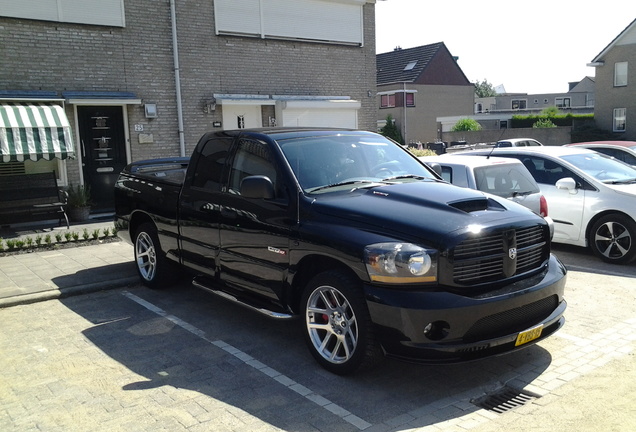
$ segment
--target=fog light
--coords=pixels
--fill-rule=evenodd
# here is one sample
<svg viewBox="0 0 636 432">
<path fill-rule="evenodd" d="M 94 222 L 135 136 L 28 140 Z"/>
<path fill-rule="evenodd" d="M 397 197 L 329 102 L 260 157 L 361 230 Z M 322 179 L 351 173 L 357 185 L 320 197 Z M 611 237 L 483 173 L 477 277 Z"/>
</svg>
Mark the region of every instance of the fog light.
<svg viewBox="0 0 636 432">
<path fill-rule="evenodd" d="M 442 321 L 437 321 L 428 324 L 424 330 L 424 335 L 431 340 L 438 341 L 446 337 L 449 333 L 450 327 L 449 323 Z"/>
</svg>

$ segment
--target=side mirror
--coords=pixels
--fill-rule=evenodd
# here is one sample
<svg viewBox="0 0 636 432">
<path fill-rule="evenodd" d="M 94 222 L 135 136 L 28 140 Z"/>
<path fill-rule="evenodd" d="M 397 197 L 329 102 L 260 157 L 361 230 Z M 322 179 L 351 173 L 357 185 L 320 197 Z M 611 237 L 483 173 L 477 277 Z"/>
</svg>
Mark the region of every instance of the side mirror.
<svg viewBox="0 0 636 432">
<path fill-rule="evenodd" d="M 426 162 L 427 165 L 437 174 L 441 177 L 442 177 L 442 169 L 440 164 L 436 162 Z"/>
<path fill-rule="evenodd" d="M 275 195 L 274 187 L 269 177 L 260 175 L 248 176 L 241 181 L 240 192 L 241 196 L 246 198 L 261 199 L 273 199 Z"/>
<path fill-rule="evenodd" d="M 564 178 L 560 179 L 555 183 L 556 188 L 562 190 L 567 190 L 571 193 L 575 192 L 577 187 L 576 182 L 573 178 L 569 177 Z"/>
</svg>

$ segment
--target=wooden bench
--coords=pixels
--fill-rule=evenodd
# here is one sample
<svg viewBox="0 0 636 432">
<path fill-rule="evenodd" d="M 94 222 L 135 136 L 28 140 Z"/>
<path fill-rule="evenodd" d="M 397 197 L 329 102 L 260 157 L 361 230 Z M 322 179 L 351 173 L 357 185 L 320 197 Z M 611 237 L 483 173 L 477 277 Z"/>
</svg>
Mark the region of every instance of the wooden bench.
<svg viewBox="0 0 636 432">
<path fill-rule="evenodd" d="M 60 224 L 64 218 L 68 229 L 69 223 L 66 211 L 66 193 L 58 187 L 55 173 L 52 171 L 47 173 L 10 175 L 0 176 L 0 225 L 6 225 L 25 222 L 40 221 L 57 218 Z"/>
</svg>

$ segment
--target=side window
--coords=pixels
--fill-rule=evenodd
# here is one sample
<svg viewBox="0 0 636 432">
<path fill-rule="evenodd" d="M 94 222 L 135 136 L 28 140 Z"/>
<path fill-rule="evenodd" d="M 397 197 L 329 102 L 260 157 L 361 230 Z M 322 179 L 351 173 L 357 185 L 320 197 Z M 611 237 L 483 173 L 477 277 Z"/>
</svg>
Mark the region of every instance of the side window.
<svg viewBox="0 0 636 432">
<path fill-rule="evenodd" d="M 208 141 L 203 147 L 196 167 L 195 168 L 192 183 L 193 187 L 203 188 L 212 191 L 221 191 L 222 178 L 229 151 L 232 141 L 230 138 L 216 138 Z"/>
<path fill-rule="evenodd" d="M 534 170 L 529 169 L 533 175 L 537 183 L 550 185 L 554 186 L 557 181 L 563 178 L 570 177 L 574 179 L 579 185 L 587 184 L 581 177 L 560 164 L 544 158 L 532 157 L 531 160 L 532 166 Z M 529 168 L 526 162 L 528 158 L 521 161 Z"/>
<path fill-rule="evenodd" d="M 442 179 L 450 183 L 452 183 L 453 178 L 452 173 L 452 168 L 447 166 L 442 166 Z"/>
<path fill-rule="evenodd" d="M 234 194 L 239 194 L 241 182 L 245 177 L 256 175 L 260 175 L 267 176 L 272 182 L 278 196 L 280 192 L 277 189 L 278 176 L 270 150 L 264 143 L 255 140 L 247 139 L 241 139 L 234 157 L 231 169 L 228 191 Z"/>
</svg>

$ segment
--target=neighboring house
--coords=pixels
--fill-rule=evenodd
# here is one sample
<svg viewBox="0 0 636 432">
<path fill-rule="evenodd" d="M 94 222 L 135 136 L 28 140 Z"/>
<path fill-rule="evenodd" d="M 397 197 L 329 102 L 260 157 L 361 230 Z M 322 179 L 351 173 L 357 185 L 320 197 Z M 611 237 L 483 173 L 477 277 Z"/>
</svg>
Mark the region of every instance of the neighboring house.
<svg viewBox="0 0 636 432">
<path fill-rule="evenodd" d="M 205 131 L 268 126 L 334 126 L 376 130 L 375 0 L 282 0 L 273 1 L 217 0 L 204 2 L 137 0 L 35 0 L 27 2 L 0 0 L 0 137 L 1 143 L 0 174 L 14 172 L 56 171 L 61 185 L 87 184 L 92 187 L 95 212 L 113 210 L 112 187 L 120 170 L 133 160 L 161 157 L 189 156 L 199 138 Z M 43 149 L 28 148 L 36 136 Z"/>
<path fill-rule="evenodd" d="M 383 125 L 388 115 L 391 115 L 401 132 L 406 144 L 417 142 L 435 142 L 439 136 L 436 117 L 452 115 L 472 115 L 475 87 L 467 78 L 443 42 L 406 49 L 398 49 L 377 55 L 377 83 L 379 111 L 378 118 L 378 126 Z"/>
<path fill-rule="evenodd" d="M 520 115 L 537 114 L 545 108 L 557 106 L 561 112 L 575 114 L 589 114 L 593 112 L 595 97 L 595 81 L 593 77 L 585 77 L 581 81 L 569 83 L 569 92 L 561 93 L 540 94 L 510 93 L 499 94 L 495 96 L 475 99 L 474 114 L 490 113 L 503 118 L 509 118 L 513 115 Z"/>
<path fill-rule="evenodd" d="M 636 72 L 636 23 L 635 19 L 587 65 L 596 67 L 596 81 L 597 93 L 594 112 L 597 127 L 620 134 L 622 139 L 634 141 L 636 137 Z"/>
</svg>

